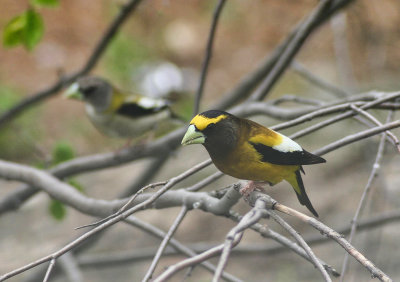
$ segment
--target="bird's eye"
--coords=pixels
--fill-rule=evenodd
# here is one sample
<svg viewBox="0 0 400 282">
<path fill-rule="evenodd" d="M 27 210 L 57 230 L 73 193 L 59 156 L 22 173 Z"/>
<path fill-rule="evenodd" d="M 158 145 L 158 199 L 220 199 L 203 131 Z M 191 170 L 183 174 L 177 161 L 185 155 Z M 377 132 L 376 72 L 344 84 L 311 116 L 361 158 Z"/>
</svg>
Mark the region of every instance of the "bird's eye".
<svg viewBox="0 0 400 282">
<path fill-rule="evenodd" d="M 88 96 L 94 93 L 96 89 L 96 87 L 94 86 L 89 86 L 87 88 L 86 86 L 83 90 L 82 88 L 82 91 L 86 96 Z"/>
</svg>

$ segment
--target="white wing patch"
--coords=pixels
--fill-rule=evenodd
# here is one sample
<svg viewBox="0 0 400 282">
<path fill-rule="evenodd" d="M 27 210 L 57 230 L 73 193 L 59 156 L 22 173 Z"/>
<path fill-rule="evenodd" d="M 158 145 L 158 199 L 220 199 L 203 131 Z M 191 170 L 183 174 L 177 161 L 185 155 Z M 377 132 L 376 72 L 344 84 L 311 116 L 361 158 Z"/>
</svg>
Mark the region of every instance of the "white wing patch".
<svg viewBox="0 0 400 282">
<path fill-rule="evenodd" d="M 273 149 L 283 152 L 284 152 L 303 151 L 302 147 L 297 143 L 289 138 L 279 133 L 277 134 L 280 134 L 282 138 L 282 142 L 278 145 L 273 146 Z"/>
<path fill-rule="evenodd" d="M 154 99 L 147 97 L 143 97 L 139 99 L 138 104 L 140 106 L 146 109 L 159 108 L 164 106 L 167 105 L 166 101 L 159 99 Z"/>
</svg>

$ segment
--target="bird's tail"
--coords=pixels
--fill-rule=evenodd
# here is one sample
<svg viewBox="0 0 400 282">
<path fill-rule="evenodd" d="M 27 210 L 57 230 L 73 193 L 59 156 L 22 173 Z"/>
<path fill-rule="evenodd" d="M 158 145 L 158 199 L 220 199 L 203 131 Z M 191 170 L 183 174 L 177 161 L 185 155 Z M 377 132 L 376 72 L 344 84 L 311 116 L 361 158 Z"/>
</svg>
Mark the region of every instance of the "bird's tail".
<svg viewBox="0 0 400 282">
<path fill-rule="evenodd" d="M 299 201 L 302 205 L 305 205 L 314 216 L 318 217 L 318 213 L 316 211 L 313 207 L 306 193 L 300 172 L 299 168 L 297 171 L 288 178 L 286 179 L 291 185 L 295 191 Z"/>
</svg>

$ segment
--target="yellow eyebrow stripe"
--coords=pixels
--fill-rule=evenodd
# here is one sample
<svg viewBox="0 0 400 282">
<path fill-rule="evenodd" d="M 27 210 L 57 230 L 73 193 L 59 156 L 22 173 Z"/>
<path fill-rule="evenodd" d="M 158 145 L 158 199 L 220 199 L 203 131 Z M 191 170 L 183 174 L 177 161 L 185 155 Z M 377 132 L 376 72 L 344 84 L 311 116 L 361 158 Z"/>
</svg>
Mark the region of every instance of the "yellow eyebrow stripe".
<svg viewBox="0 0 400 282">
<path fill-rule="evenodd" d="M 191 124 L 195 125 L 197 129 L 201 131 L 205 129 L 208 125 L 212 123 L 216 123 L 223 119 L 227 118 L 227 115 L 220 115 L 214 118 L 208 118 L 204 116 L 200 115 L 196 115 L 191 121 L 190 124 Z"/>
</svg>

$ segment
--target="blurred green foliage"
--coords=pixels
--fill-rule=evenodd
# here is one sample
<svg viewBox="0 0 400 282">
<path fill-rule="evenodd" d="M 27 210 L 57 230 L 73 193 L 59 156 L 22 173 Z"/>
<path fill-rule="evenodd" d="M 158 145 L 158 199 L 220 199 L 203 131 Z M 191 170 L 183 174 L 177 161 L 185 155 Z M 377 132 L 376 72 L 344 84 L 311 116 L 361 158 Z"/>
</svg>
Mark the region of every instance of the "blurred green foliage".
<svg viewBox="0 0 400 282">
<path fill-rule="evenodd" d="M 54 145 L 52 153 L 52 164 L 55 165 L 69 160 L 74 158 L 75 157 L 75 153 L 73 147 L 66 141 L 59 141 Z"/>
<path fill-rule="evenodd" d="M 44 25 L 42 16 L 37 11 L 34 7 L 57 7 L 59 4 L 59 0 L 30 0 L 31 7 L 19 15 L 16 16 L 9 21 L 5 26 L 3 32 L 3 45 L 6 47 L 14 47 L 20 45 L 24 46 L 27 50 L 31 50 L 39 43 L 43 36 L 44 30 Z"/>
<path fill-rule="evenodd" d="M 0 130 L 0 158 L 10 159 L 14 160 L 23 158 L 28 160 L 35 152 L 35 143 L 40 141 L 40 131 L 38 126 L 34 126 L 39 112 L 38 109 L 28 111 L 22 116 L 18 118 L 8 125 L 7 127 Z M 13 89 L 0 83 L 0 114 L 6 111 L 16 104 L 20 99 L 19 93 Z"/>
<path fill-rule="evenodd" d="M 51 165 L 53 166 L 66 161 L 73 159 L 75 156 L 75 151 L 71 144 L 67 141 L 58 141 L 53 147 L 52 154 L 52 158 Z M 58 200 L 52 199 L 49 203 L 48 208 L 50 215 L 55 219 L 59 221 L 63 220 L 66 216 L 67 212 L 65 205 Z M 66 181 L 70 185 L 80 192 L 84 192 L 84 189 L 78 181 L 72 178 L 71 178 Z"/>
<path fill-rule="evenodd" d="M 59 0 L 30 0 L 31 5 L 39 7 L 56 7 L 60 5 Z"/>
<path fill-rule="evenodd" d="M 28 10 L 10 20 L 4 28 L 3 35 L 3 45 L 6 47 L 14 47 L 19 45 L 23 45 L 27 50 L 31 50 L 38 44 L 41 39 L 43 35 L 44 30 L 44 26 L 42 16 L 33 9 L 28 9 Z"/>
<path fill-rule="evenodd" d="M 66 207 L 60 201 L 56 200 L 51 200 L 48 207 L 49 212 L 52 216 L 55 219 L 59 221 L 63 220 L 65 218 L 66 214 Z"/>
</svg>

